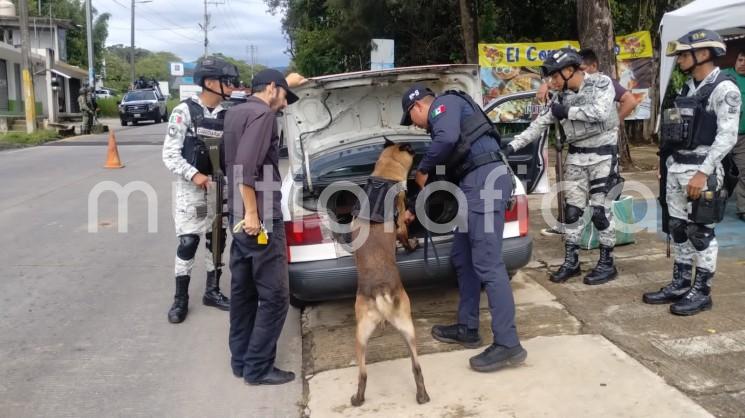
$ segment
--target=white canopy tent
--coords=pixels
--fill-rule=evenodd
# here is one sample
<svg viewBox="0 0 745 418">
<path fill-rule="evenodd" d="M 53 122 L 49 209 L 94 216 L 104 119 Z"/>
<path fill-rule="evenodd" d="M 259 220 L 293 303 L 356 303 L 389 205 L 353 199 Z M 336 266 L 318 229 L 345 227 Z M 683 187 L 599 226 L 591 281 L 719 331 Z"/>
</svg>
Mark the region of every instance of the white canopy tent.
<svg viewBox="0 0 745 418">
<path fill-rule="evenodd" d="M 721 36 L 735 35 L 745 33 L 745 0 L 696 0 L 674 11 L 664 14 L 660 26 L 661 53 L 662 53 L 660 69 L 660 96 L 665 95 L 675 63 L 674 57 L 665 57 L 664 52 L 668 42 L 675 40 L 694 29 L 707 29 L 717 31 Z"/>
</svg>

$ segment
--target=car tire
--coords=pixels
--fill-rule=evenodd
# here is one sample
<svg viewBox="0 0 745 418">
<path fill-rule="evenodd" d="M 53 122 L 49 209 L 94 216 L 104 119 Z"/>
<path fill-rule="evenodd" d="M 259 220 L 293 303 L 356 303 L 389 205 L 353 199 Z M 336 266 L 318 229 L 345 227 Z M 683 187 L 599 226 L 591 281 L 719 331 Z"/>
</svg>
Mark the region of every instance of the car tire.
<svg viewBox="0 0 745 418">
<path fill-rule="evenodd" d="M 127 121 L 122 119 L 121 122 L 121 126 L 127 126 Z"/>
<path fill-rule="evenodd" d="M 307 307 L 309 303 L 306 301 L 301 300 L 295 297 L 294 295 L 290 294 L 289 298 L 289 302 L 292 307 L 302 310 L 303 308 Z"/>
<path fill-rule="evenodd" d="M 138 121 L 136 120 L 132 120 L 132 126 L 136 126 L 138 125 Z"/>
</svg>

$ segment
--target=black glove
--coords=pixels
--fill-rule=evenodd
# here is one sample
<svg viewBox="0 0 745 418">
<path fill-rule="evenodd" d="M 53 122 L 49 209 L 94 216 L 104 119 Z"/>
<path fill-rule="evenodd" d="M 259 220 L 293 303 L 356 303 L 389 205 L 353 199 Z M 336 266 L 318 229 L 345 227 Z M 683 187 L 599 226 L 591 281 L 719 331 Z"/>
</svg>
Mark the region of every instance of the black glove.
<svg viewBox="0 0 745 418">
<path fill-rule="evenodd" d="M 551 106 L 551 110 L 552 114 L 556 119 L 561 120 L 566 119 L 568 116 L 568 107 L 565 106 L 557 102 L 554 102 Z"/>
<path fill-rule="evenodd" d="M 514 153 L 514 148 L 510 145 L 506 145 L 502 150 L 502 154 L 503 154 L 505 158 L 507 158 L 512 154 Z"/>
</svg>

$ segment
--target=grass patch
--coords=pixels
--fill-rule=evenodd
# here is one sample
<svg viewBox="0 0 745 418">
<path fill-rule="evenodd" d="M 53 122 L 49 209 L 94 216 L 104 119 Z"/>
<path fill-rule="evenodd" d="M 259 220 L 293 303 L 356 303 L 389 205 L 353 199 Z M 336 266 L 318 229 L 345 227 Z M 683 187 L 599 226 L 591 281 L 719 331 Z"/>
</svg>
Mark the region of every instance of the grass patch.
<svg viewBox="0 0 745 418">
<path fill-rule="evenodd" d="M 105 98 L 97 99 L 96 102 L 100 110 L 99 117 L 119 118 L 119 114 L 117 102 L 118 101 L 122 100 L 117 97 L 110 98 Z"/>
<path fill-rule="evenodd" d="M 3 142 L 18 145 L 37 145 L 61 138 L 61 136 L 54 130 L 39 130 L 31 134 L 16 132 L 12 132 L 5 134 L 0 134 L 0 142 Z"/>
</svg>

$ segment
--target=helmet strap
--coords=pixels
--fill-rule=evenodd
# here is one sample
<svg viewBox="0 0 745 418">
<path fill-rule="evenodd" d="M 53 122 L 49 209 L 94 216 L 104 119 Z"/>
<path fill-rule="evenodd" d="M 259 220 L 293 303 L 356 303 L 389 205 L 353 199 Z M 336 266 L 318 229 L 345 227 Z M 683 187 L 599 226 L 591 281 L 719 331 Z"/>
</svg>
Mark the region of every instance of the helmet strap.
<svg viewBox="0 0 745 418">
<path fill-rule="evenodd" d="M 206 86 L 205 79 L 203 82 L 202 88 L 212 93 L 220 96 L 224 99 L 227 99 L 231 96 L 224 92 L 223 86 L 222 82 L 218 79 L 218 81 L 220 81 L 220 92 L 218 92 Z"/>
<path fill-rule="evenodd" d="M 575 67 L 572 67 L 572 72 L 570 76 L 569 77 L 565 77 L 563 73 L 563 67 L 559 72 L 559 73 L 564 82 L 563 81 L 562 92 L 565 92 L 568 88 L 568 82 L 575 74 L 577 70 Z"/>
</svg>

